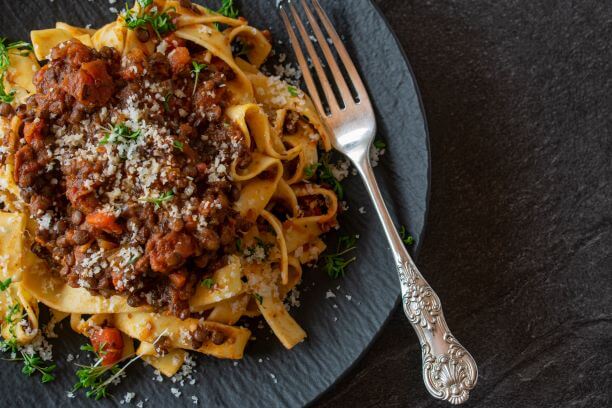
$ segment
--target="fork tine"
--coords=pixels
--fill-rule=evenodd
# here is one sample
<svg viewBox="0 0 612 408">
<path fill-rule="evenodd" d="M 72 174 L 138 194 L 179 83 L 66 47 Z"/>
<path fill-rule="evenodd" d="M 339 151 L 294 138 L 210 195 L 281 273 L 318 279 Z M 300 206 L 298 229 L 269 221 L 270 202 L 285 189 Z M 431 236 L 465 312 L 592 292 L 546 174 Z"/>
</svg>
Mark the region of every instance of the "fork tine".
<svg viewBox="0 0 612 408">
<path fill-rule="evenodd" d="M 318 0 L 312 0 L 315 10 L 319 17 L 332 40 L 333 43 L 346 69 L 348 74 L 352 81 L 361 103 L 362 102 L 370 103 L 368 93 L 360 76 L 352 60 L 341 39 L 327 15 L 321 6 Z"/>
<path fill-rule="evenodd" d="M 319 25 L 310 9 L 307 0 L 299 0 L 304 10 L 325 57 L 339 90 L 345 106 L 353 101 L 353 96 L 331 50 Z"/>
<path fill-rule="evenodd" d="M 311 40 L 295 8 L 292 3 L 289 3 L 289 7 L 303 42 L 305 44 L 308 54 L 317 73 L 318 78 L 325 95 L 329 108 L 332 113 L 340 110 L 338 103 L 317 53 Z M 319 112 L 324 115 L 325 111 Z"/>
<path fill-rule="evenodd" d="M 280 6 L 280 14 L 293 46 L 295 54 L 311 98 L 321 115 L 325 115 L 325 111 L 322 104 L 318 91 L 304 55 L 301 46 L 293 29 L 284 7 Z"/>
</svg>

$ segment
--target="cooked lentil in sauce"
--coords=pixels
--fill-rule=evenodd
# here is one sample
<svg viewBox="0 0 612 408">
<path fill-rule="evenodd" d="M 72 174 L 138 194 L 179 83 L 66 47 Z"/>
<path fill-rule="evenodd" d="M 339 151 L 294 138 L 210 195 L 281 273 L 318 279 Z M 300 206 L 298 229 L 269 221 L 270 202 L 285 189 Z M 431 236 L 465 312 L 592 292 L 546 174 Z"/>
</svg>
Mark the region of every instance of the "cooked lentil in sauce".
<svg viewBox="0 0 612 408">
<path fill-rule="evenodd" d="M 53 49 L 48 63 L 37 74 L 34 81 L 37 92 L 15 111 L 24 121 L 16 148 L 14 177 L 39 226 L 32 250 L 49 263 L 50 267 L 72 287 L 82 287 L 107 297 L 117 294 L 126 296 L 130 306 L 151 305 L 157 310 L 167 310 L 183 319 L 189 315 L 189 299 L 202 279 L 224 264 L 227 254 L 235 251 L 236 241 L 250 225 L 231 208 L 241 193 L 229 178 L 231 163 L 237 159 L 240 167 L 249 165 L 250 153 L 243 133 L 223 116 L 228 98 L 226 84 L 235 75 L 226 63 L 170 34 L 159 47 L 164 51 L 147 57 L 138 49 L 123 58 L 111 47 L 97 51 L 75 41 L 64 42 Z M 205 66 L 197 81 L 192 72 L 193 60 Z"/>
</svg>

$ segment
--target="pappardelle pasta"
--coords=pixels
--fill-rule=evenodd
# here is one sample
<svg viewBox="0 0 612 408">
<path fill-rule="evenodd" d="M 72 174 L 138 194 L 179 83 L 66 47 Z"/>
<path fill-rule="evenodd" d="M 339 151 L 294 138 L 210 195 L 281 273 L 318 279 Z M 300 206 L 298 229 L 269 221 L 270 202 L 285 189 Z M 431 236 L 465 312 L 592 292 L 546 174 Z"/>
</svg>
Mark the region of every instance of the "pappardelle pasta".
<svg viewBox="0 0 612 408">
<path fill-rule="evenodd" d="M 79 28 L 58 21 L 55 28 L 31 31 L 32 49 L 26 44 L 1 42 L 6 58 L 0 66 L 0 141 L 0 312 L 4 342 L 24 346 L 38 335 L 39 302 L 49 307 L 56 321 L 69 317 L 72 329 L 88 337 L 103 366 L 137 355 L 169 377 L 178 371 L 189 349 L 219 358 L 240 359 L 252 333 L 236 323 L 243 317 L 262 316 L 287 350 L 304 340 L 306 333 L 285 309 L 284 298 L 301 281 L 302 265 L 314 262 L 326 247 L 320 236 L 337 225 L 338 198 L 332 189 L 311 179 L 321 151 L 330 151 L 329 134 L 306 93 L 259 70 L 271 51 L 269 33 L 252 28 L 244 18 L 232 18 L 187 1 L 139 0 L 113 22 L 98 29 Z"/>
</svg>

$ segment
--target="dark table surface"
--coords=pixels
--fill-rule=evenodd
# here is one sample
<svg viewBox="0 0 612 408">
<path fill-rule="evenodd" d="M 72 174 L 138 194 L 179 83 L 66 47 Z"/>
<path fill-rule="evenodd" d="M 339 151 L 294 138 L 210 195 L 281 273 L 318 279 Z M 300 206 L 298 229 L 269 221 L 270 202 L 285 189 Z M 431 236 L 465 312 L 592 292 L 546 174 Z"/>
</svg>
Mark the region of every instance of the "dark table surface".
<svg viewBox="0 0 612 408">
<path fill-rule="evenodd" d="M 442 299 L 449 327 L 479 362 L 480 380 L 467 406 L 490 407 L 611 407 L 612 399 L 612 2 L 597 0 L 565 1 L 483 0 L 376 0 L 400 39 L 420 87 L 430 129 L 432 164 L 431 204 L 425 240 L 418 263 Z M 447 406 L 428 397 L 420 376 L 420 353 L 416 336 L 398 308 L 386 328 L 360 363 L 315 405 L 321 407 L 406 407 Z"/>
</svg>

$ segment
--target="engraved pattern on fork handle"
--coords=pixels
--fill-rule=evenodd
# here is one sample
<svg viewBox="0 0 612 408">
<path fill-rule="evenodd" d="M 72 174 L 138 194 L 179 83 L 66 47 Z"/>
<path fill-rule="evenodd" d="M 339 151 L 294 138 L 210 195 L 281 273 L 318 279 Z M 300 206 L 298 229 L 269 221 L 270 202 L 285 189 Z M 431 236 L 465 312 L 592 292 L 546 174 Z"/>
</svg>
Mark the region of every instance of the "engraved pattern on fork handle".
<svg viewBox="0 0 612 408">
<path fill-rule="evenodd" d="M 423 379 L 426 387 L 433 397 L 447 401 L 452 404 L 461 404 L 469 399 L 469 391 L 475 387 L 478 375 L 477 367 L 473 358 L 465 348 L 454 338 L 449 329 L 444 318 L 439 298 L 420 273 L 410 258 L 397 253 L 400 260 L 397 265 L 402 291 L 402 304 L 405 314 L 415 330 L 421 344 L 423 364 Z"/>
<path fill-rule="evenodd" d="M 363 153 L 353 162 L 363 178 L 366 189 L 372 199 L 390 245 L 397 267 L 402 293 L 402 304 L 405 314 L 415 330 L 421 344 L 423 365 L 422 370 L 423 378 L 426 388 L 433 397 L 447 401 L 452 404 L 460 404 L 468 400 L 470 391 L 475 387 L 478 376 L 477 366 L 473 358 L 451 333 L 444 318 L 440 300 L 416 267 L 398 234 L 384 201 L 367 155 Z"/>
</svg>

